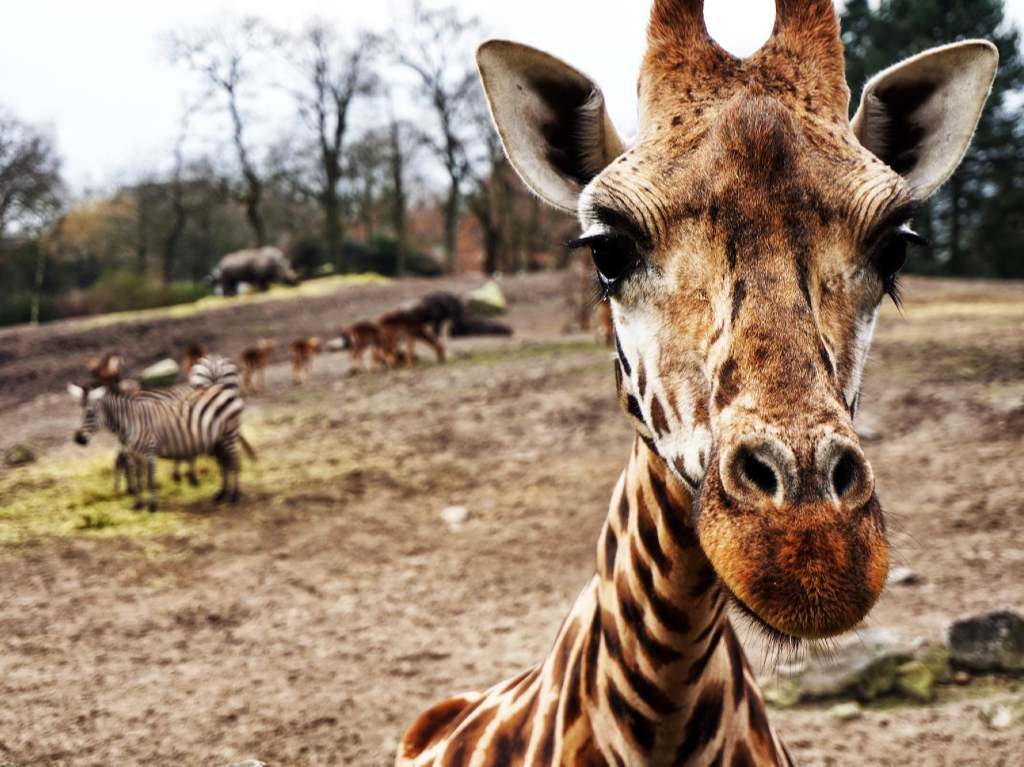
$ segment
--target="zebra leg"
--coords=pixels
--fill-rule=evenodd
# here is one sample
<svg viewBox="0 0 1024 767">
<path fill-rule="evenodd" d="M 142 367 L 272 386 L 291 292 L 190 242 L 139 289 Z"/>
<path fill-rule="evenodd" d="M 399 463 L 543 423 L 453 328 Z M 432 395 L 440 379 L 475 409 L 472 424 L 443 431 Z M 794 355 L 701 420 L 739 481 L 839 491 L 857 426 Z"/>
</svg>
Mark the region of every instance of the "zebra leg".
<svg viewBox="0 0 1024 767">
<path fill-rule="evenodd" d="M 148 511 L 155 512 L 157 507 L 155 493 L 155 458 L 152 454 L 145 457 L 146 465 L 146 469 L 147 483 L 149 494 Z"/>
<path fill-rule="evenodd" d="M 180 471 L 180 461 L 175 458 L 173 471 L 172 476 L 173 481 L 177 484 L 180 484 L 182 478 Z"/>
<path fill-rule="evenodd" d="M 239 484 L 240 464 L 238 448 L 238 437 L 236 432 L 225 436 L 215 449 L 215 453 L 222 472 L 222 488 L 214 500 L 221 501 L 227 500 L 232 503 L 238 502 L 240 498 Z"/>
<path fill-rule="evenodd" d="M 143 498 L 143 470 L 142 465 L 144 458 L 134 455 L 130 457 L 130 470 L 134 478 L 133 487 L 131 491 L 135 499 L 133 505 L 133 510 L 142 510 L 145 505 Z"/>
</svg>

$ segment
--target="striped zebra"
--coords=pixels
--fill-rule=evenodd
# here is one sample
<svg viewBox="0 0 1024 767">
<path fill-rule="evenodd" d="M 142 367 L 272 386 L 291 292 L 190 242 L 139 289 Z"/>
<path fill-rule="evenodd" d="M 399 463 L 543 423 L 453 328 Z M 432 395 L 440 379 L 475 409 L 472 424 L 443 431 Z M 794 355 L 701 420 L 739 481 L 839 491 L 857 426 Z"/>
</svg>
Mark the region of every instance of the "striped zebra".
<svg viewBox="0 0 1024 767">
<path fill-rule="evenodd" d="M 186 459 L 205 454 L 214 455 L 221 470 L 222 486 L 214 500 L 238 501 L 239 495 L 239 426 L 244 404 L 237 390 L 220 384 L 201 389 L 195 389 L 178 399 L 148 396 L 131 396 L 101 387 L 90 390 L 70 383 L 67 390 L 83 409 L 83 421 L 73 438 L 78 444 L 86 445 L 92 436 L 104 426 L 115 434 L 135 465 L 146 467 L 146 483 L 149 493 L 148 509 L 154 512 L 156 508 L 154 472 L 156 458 Z M 145 507 L 140 481 L 135 489 L 135 509 Z M 242 447 L 252 455 L 247 443 L 241 439 Z"/>
<path fill-rule="evenodd" d="M 189 369 L 188 383 L 159 389 L 137 391 L 132 394 L 137 397 L 176 400 L 185 398 L 195 390 L 219 384 L 229 388 L 239 389 L 240 371 L 237 364 L 227 357 L 214 354 L 203 356 L 193 362 Z M 128 494 L 136 495 L 135 489 L 141 482 L 141 466 L 132 460 L 130 454 L 122 448 L 116 457 L 114 468 L 114 491 L 119 493 L 120 475 L 124 475 Z M 196 487 L 199 483 L 195 468 L 195 457 L 184 459 L 188 466 L 185 476 L 191 486 Z M 182 476 L 180 469 L 181 459 L 175 459 L 172 478 L 175 483 L 180 483 Z"/>
<path fill-rule="evenodd" d="M 114 472 L 114 493 L 120 493 L 120 475 L 124 475 L 128 494 L 135 495 L 136 489 L 141 483 L 141 466 L 134 462 L 129 452 L 122 448 L 115 457 Z M 150 390 L 120 391 L 125 394 L 137 398 L 148 398 L 168 400 L 176 400 L 183 399 L 195 390 L 191 385 L 179 384 L 170 387 Z M 184 459 L 174 459 L 172 479 L 176 484 L 182 482 L 181 464 L 183 460 L 188 464 L 185 476 L 191 486 L 197 487 L 199 482 L 195 466 L 195 456 Z"/>
<path fill-rule="evenodd" d="M 202 357 L 190 369 L 188 383 L 191 387 L 204 388 L 218 384 L 228 388 L 239 389 L 241 376 L 239 366 L 232 360 L 224 356 L 215 354 Z"/>
</svg>

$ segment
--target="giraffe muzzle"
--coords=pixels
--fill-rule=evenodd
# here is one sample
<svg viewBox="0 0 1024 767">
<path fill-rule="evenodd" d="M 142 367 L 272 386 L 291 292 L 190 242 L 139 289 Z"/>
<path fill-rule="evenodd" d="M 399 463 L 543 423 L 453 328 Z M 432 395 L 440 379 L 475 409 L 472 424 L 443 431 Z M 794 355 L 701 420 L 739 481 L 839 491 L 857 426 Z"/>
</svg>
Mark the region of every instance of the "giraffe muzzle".
<svg viewBox="0 0 1024 767">
<path fill-rule="evenodd" d="M 796 452 L 780 439 L 760 434 L 739 438 L 714 458 L 701 488 L 696 521 L 700 544 L 724 583 L 744 609 L 767 628 L 792 637 L 811 639 L 837 635 L 852 628 L 869 612 L 880 594 L 888 571 L 888 545 L 881 506 L 875 493 L 872 470 L 855 439 L 837 434 L 826 434 L 811 448 Z"/>
</svg>

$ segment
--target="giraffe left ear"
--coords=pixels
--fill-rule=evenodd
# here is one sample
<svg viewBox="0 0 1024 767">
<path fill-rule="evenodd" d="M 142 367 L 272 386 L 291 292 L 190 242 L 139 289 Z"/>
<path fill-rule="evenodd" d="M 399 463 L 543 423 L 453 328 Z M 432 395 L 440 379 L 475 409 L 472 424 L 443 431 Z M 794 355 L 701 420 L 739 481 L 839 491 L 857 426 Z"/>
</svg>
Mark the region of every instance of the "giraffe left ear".
<svg viewBox="0 0 1024 767">
<path fill-rule="evenodd" d="M 858 110 L 850 125 L 859 142 L 907 180 L 916 199 L 926 199 L 953 174 L 969 146 L 996 73 L 998 53 L 994 45 L 984 40 L 970 40 L 926 50 L 877 74 L 866 84 Z"/>
<path fill-rule="evenodd" d="M 570 213 L 576 213 L 578 197 L 583 188 L 614 159 L 624 151 L 623 143 L 607 115 L 603 94 L 590 78 L 553 56 L 528 46 L 501 40 L 489 40 L 477 50 L 477 63 L 492 117 L 510 163 L 531 190 L 554 207 Z"/>
</svg>

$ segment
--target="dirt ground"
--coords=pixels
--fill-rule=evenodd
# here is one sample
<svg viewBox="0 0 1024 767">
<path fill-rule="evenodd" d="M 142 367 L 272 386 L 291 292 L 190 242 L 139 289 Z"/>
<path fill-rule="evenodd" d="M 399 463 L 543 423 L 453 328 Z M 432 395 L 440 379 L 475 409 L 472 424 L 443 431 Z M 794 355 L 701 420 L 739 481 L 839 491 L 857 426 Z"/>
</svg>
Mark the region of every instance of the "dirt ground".
<svg viewBox="0 0 1024 767">
<path fill-rule="evenodd" d="M 108 435 L 84 450 L 69 443 L 79 414 L 62 389 L 84 353 L 118 345 L 132 363 L 142 365 L 195 338 L 232 354 L 261 334 L 278 338 L 327 330 L 431 289 L 471 287 L 473 279 L 353 287 L 317 299 L 238 305 L 214 314 L 86 328 L 75 322 L 0 333 L 0 449 L 20 441 L 40 452 L 37 465 L 0 471 L 0 685 L 0 760 L 22 765 L 222 765 L 253 756 L 274 765 L 387 765 L 402 729 L 424 707 L 453 691 L 486 686 L 542 658 L 572 600 L 592 572 L 595 539 L 630 443 L 629 427 L 615 405 L 609 353 L 586 334 L 565 335 L 559 275 L 539 275 L 505 280 L 516 338 L 457 341 L 449 365 L 423 364 L 414 370 L 348 377 L 340 354 L 320 357 L 312 382 L 295 389 L 282 363 L 271 369 L 266 393 L 250 402 L 243 425 L 261 456 L 242 471 L 244 501 L 235 507 L 214 507 L 215 467 L 204 463 L 200 491 L 175 489 L 162 466 L 162 508 L 156 515 L 90 516 L 94 509 L 128 505 L 109 490 L 113 440 Z M 923 583 L 889 589 L 867 623 L 936 639 L 951 616 L 1005 606 L 1024 608 L 1024 450 L 1024 285 L 909 280 L 904 315 L 885 309 L 867 374 L 861 423 L 890 522 L 896 562 L 916 569 Z M 771 712 L 798 762 L 805 765 L 1019 765 L 1024 763 L 1024 727 L 994 733 L 983 726 L 977 712 L 993 701 L 1021 697 L 1020 680 L 977 680 L 928 706 L 879 706 L 857 721 L 839 725 L 821 707 Z M 439 516 L 449 505 L 466 506 L 470 517 L 453 530 Z"/>
</svg>

